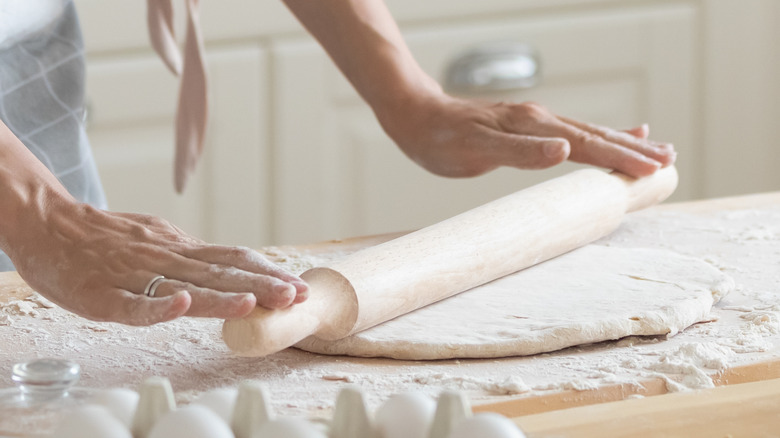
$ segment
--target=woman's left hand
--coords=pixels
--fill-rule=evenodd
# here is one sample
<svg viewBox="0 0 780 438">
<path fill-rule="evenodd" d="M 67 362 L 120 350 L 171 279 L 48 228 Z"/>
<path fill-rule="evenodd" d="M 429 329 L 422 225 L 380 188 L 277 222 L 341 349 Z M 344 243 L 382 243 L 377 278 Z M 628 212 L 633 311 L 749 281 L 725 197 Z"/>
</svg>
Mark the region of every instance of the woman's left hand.
<svg viewBox="0 0 780 438">
<path fill-rule="evenodd" d="M 647 140 L 648 129 L 646 125 L 626 131 L 591 124 L 556 115 L 541 105 L 534 103 L 494 103 L 456 98 L 440 92 L 413 99 L 391 111 L 377 111 L 378 117 L 385 130 L 410 158 L 433 173 L 451 177 L 466 177 L 480 175 L 501 166 L 509 166 L 524 169 L 538 169 L 547 168 L 568 160 L 617 170 L 633 177 L 646 176 L 675 162 L 676 152 L 671 144 Z"/>
</svg>

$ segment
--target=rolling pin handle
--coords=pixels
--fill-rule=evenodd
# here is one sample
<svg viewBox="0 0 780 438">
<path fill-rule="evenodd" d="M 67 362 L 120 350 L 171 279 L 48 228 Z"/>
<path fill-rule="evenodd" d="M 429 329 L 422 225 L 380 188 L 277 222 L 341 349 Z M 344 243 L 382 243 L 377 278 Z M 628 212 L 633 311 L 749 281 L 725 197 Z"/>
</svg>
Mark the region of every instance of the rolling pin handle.
<svg viewBox="0 0 780 438">
<path fill-rule="evenodd" d="M 348 280 L 336 271 L 326 268 L 314 268 L 304 273 L 301 277 L 309 284 L 311 292 L 309 298 L 302 303 L 283 309 L 273 310 L 257 307 L 245 318 L 226 321 L 223 327 L 223 338 L 228 346 L 238 355 L 251 357 L 268 355 L 289 347 L 312 335 L 316 335 L 325 339 L 337 339 L 348 335 L 354 326 L 358 314 L 357 294 Z"/>
<path fill-rule="evenodd" d="M 678 175 L 675 166 L 669 166 L 655 172 L 653 175 L 637 179 L 632 178 L 617 172 L 612 172 L 613 175 L 619 178 L 626 184 L 628 191 L 628 202 L 626 212 L 630 212 L 637 211 L 656 204 L 669 197 L 674 191 L 678 182 Z"/>
</svg>

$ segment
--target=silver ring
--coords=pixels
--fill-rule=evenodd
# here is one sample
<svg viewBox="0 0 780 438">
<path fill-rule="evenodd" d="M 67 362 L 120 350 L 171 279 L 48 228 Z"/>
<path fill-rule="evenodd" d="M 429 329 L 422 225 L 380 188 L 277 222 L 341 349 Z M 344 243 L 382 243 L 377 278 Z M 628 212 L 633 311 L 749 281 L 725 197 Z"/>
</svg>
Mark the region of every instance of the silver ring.
<svg viewBox="0 0 780 438">
<path fill-rule="evenodd" d="M 157 287 L 161 284 L 162 281 L 167 278 L 161 275 L 158 275 L 149 282 L 144 290 L 143 295 L 150 297 L 154 297 L 156 292 Z"/>
</svg>

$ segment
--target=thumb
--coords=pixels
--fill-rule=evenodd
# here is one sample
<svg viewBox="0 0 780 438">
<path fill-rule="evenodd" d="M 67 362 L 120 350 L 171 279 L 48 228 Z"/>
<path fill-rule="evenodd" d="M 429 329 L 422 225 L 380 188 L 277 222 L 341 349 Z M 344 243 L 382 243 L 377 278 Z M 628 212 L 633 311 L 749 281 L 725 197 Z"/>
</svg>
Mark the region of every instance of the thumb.
<svg viewBox="0 0 780 438">
<path fill-rule="evenodd" d="M 496 166 L 509 166 L 524 169 L 542 169 L 554 166 L 566 160 L 570 153 L 570 144 L 566 139 L 554 137 L 541 137 L 501 133 L 496 133 L 495 145 L 493 158 Z"/>
<path fill-rule="evenodd" d="M 110 293 L 116 297 L 112 301 L 115 308 L 110 317 L 103 319 L 134 326 L 145 326 L 167 321 L 183 316 L 191 306 L 192 298 L 188 292 L 180 291 L 172 295 L 161 298 L 151 298 L 121 290 L 115 290 Z"/>
</svg>

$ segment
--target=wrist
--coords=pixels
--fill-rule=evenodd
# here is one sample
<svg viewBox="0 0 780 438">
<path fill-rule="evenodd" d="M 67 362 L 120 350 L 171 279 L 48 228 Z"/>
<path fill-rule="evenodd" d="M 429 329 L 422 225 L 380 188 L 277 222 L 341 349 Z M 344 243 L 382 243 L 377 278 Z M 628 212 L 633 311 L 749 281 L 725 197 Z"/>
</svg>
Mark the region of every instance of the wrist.
<svg viewBox="0 0 780 438">
<path fill-rule="evenodd" d="M 423 102 L 441 98 L 444 93 L 439 83 L 422 70 L 416 65 L 403 67 L 399 71 L 387 73 L 381 80 L 382 86 L 375 85 L 366 88 L 371 90 L 372 94 L 364 96 L 378 117 L 392 117 L 400 112 Z"/>
<path fill-rule="evenodd" d="M 421 82 L 415 85 L 404 88 L 402 92 L 397 93 L 394 99 L 379 108 L 373 107 L 376 116 L 386 134 L 395 142 L 398 147 L 419 164 L 421 165 L 416 148 L 432 146 L 431 141 L 427 136 L 448 121 L 441 117 L 448 109 L 458 105 L 459 99 L 445 93 L 439 84 L 429 77 L 430 81 L 428 84 Z"/>
<path fill-rule="evenodd" d="M 440 105 L 450 98 L 436 81 L 423 72 L 411 78 L 399 80 L 391 87 L 383 87 L 385 91 L 383 98 L 369 101 L 377 119 L 387 134 L 394 139 L 398 133 L 408 129 L 411 125 L 422 121 L 426 112 L 426 108 L 432 108 Z"/>
<path fill-rule="evenodd" d="M 51 232 L 56 217 L 72 217 L 76 212 L 81 204 L 74 199 L 65 191 L 55 186 L 37 183 L 22 183 L 16 182 L 10 190 L 4 190 L 8 186 L 3 185 L 4 199 L 1 203 L 3 213 L 0 219 L 0 248 L 10 256 L 13 260 L 18 252 L 27 248 Z"/>
<path fill-rule="evenodd" d="M 46 218 L 50 216 L 52 211 L 78 204 L 48 169 L 0 122 L 0 248 L 11 256 L 13 249 L 19 246 L 36 233 L 42 233 Z"/>
</svg>

